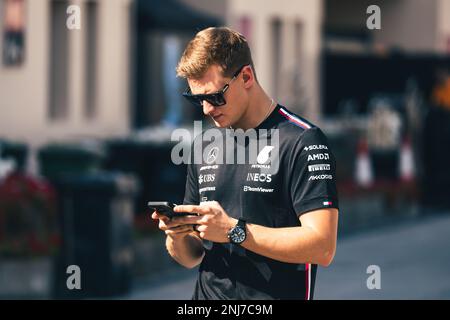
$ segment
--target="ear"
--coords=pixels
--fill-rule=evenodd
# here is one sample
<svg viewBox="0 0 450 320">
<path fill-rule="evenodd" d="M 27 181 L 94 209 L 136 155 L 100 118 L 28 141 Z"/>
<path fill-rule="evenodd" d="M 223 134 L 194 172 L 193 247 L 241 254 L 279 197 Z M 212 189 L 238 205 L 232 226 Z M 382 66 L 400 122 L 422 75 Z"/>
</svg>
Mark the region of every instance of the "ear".
<svg viewBox="0 0 450 320">
<path fill-rule="evenodd" d="M 253 86 L 255 80 L 253 71 L 251 67 L 252 66 L 246 66 L 242 71 L 243 74 L 244 86 L 247 89 Z"/>
</svg>

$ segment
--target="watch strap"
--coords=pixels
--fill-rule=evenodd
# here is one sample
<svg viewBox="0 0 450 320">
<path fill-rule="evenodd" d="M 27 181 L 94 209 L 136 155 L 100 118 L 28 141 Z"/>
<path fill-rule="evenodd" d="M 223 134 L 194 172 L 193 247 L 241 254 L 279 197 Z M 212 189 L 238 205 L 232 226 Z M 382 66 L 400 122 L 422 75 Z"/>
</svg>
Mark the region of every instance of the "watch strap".
<svg viewBox="0 0 450 320">
<path fill-rule="evenodd" d="M 239 218 L 238 221 L 237 226 L 244 228 L 246 224 L 246 220 L 242 218 Z"/>
</svg>

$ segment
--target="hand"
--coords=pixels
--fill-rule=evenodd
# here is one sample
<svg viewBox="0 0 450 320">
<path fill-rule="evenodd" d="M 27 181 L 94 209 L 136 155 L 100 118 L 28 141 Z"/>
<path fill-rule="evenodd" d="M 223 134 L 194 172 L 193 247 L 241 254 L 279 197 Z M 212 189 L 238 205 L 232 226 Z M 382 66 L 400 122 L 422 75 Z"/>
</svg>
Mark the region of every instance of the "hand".
<svg viewBox="0 0 450 320">
<path fill-rule="evenodd" d="M 159 218 L 159 223 L 158 228 L 166 232 L 165 234 L 175 240 L 178 240 L 183 238 L 193 231 L 195 231 L 192 224 L 188 225 L 189 224 L 183 224 L 175 222 L 171 219 L 164 215 L 160 214 L 156 211 L 151 215 L 152 219 L 158 220 Z"/>
<path fill-rule="evenodd" d="M 180 212 L 197 213 L 199 216 L 190 216 L 176 217 L 172 218 L 172 222 L 178 225 L 196 225 L 195 230 L 199 232 L 200 238 L 219 243 L 229 243 L 228 234 L 229 230 L 237 224 L 238 220 L 230 217 L 228 215 L 218 202 L 214 201 L 207 201 L 209 202 L 204 202 L 200 205 L 179 205 L 174 208 L 174 212 Z"/>
</svg>

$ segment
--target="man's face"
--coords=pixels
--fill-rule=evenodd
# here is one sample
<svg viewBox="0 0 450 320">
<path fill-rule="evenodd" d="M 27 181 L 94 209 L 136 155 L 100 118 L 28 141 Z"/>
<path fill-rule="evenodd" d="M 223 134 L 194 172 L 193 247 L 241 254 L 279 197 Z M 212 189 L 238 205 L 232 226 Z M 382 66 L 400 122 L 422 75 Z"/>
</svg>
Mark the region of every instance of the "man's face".
<svg viewBox="0 0 450 320">
<path fill-rule="evenodd" d="M 236 77 L 229 85 L 228 89 L 224 95 L 227 104 L 216 107 L 205 101 L 203 101 L 203 113 L 212 118 L 216 126 L 222 128 L 231 126 L 241 118 L 246 110 L 248 98 L 246 90 L 244 88 L 243 84 L 242 71 Z M 219 66 L 213 65 L 207 71 L 203 77 L 198 79 L 188 79 L 188 83 L 191 90 L 192 94 L 205 94 L 214 93 L 222 89 L 226 84 L 230 82 L 231 78 L 225 78 L 223 77 Z"/>
</svg>

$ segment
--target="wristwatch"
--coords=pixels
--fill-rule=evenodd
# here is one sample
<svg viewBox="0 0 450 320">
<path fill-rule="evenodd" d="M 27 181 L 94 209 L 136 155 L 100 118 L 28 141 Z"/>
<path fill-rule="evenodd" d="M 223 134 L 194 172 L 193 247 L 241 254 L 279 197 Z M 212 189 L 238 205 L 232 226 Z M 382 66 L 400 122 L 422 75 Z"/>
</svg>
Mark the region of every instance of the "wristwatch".
<svg viewBox="0 0 450 320">
<path fill-rule="evenodd" d="M 244 219 L 240 218 L 235 226 L 229 230 L 228 235 L 228 237 L 231 243 L 236 244 L 240 244 L 245 241 L 247 235 L 246 230 L 246 222 Z"/>
</svg>

